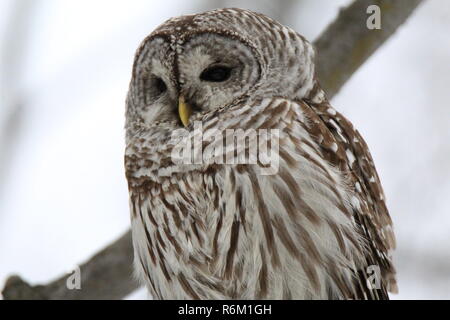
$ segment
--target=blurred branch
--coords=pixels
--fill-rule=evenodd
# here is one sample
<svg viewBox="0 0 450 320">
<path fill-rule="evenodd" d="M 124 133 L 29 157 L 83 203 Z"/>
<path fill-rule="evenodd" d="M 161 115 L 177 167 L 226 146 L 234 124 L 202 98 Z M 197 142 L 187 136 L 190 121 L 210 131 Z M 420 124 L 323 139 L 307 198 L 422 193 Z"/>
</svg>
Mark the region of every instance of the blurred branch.
<svg viewBox="0 0 450 320">
<path fill-rule="evenodd" d="M 336 20 L 332 23 L 315 43 L 319 53 L 318 62 L 318 75 L 325 90 L 331 98 L 361 65 L 379 48 L 412 13 L 422 0 L 357 0 L 341 11 Z M 61 278 L 44 286 L 31 286 L 16 276 L 8 280 L 3 291 L 3 298 L 8 299 L 122 299 L 138 287 L 132 278 L 132 248 L 130 231 L 127 234 L 92 258 L 81 267 L 82 291 L 69 291 L 66 286 L 68 275 Z M 366 26 L 367 15 L 366 10 L 368 6 L 376 3 L 382 10 L 382 30 L 369 30 Z"/>
<path fill-rule="evenodd" d="M 0 68 L 3 70 L 0 73 L 0 94 L 1 98 L 0 105 L 0 198 L 1 200 L 3 183 L 8 172 L 8 168 L 10 164 L 19 135 L 24 116 L 24 101 L 23 94 L 20 87 L 21 73 L 24 63 L 29 34 L 29 26 L 36 8 L 35 1 L 31 0 L 20 0 L 13 3 L 10 16 L 5 25 L 5 32 L 1 34 L 2 48 L 0 55 Z"/>
<path fill-rule="evenodd" d="M 423 0 L 357 0 L 347 7 L 341 10 L 336 20 L 328 26 L 315 43 L 317 49 L 319 54 L 317 64 L 317 72 L 322 87 L 331 99 L 369 57 L 404 23 L 422 1 Z M 381 11 L 381 30 L 371 30 L 366 27 L 366 23 L 368 18 L 367 9 L 371 5 L 376 5 L 380 7 Z"/>
<path fill-rule="evenodd" d="M 94 256 L 85 263 L 80 266 L 81 274 L 81 290 L 71 290 L 67 289 L 67 281 L 71 274 L 67 274 L 56 280 L 46 285 L 31 286 L 17 276 L 10 277 L 7 281 L 2 294 L 4 299 L 9 300 L 23 299 L 82 300 L 107 299 L 121 299 L 131 293 L 138 288 L 137 282 L 133 280 L 133 265 L 132 261 L 133 257 L 133 251 L 131 239 L 131 233 L 129 230 L 125 235 Z"/>
</svg>

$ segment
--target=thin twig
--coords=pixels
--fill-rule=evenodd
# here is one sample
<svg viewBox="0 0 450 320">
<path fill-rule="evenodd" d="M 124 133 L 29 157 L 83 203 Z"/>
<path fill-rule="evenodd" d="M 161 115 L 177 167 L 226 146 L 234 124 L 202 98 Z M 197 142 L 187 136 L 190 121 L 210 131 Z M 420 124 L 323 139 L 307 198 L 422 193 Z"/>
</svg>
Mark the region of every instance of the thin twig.
<svg viewBox="0 0 450 320">
<path fill-rule="evenodd" d="M 397 28 L 405 22 L 422 0 L 357 0 L 349 6 L 341 10 L 339 16 L 325 31 L 315 43 L 319 54 L 318 59 L 318 76 L 323 87 L 330 97 L 334 96 L 357 69 L 394 33 Z M 128 233 L 93 257 L 88 262 L 81 266 L 81 276 L 82 290 L 68 290 L 66 284 L 68 274 L 46 285 L 31 286 L 18 277 L 11 277 L 7 282 L 3 291 L 3 299 L 121 299 L 139 287 L 132 277 L 132 248 L 130 231 Z M 368 30 L 366 23 L 368 16 L 366 12 L 368 5 L 376 4 L 381 8 L 382 16 L 382 30 Z"/>
</svg>

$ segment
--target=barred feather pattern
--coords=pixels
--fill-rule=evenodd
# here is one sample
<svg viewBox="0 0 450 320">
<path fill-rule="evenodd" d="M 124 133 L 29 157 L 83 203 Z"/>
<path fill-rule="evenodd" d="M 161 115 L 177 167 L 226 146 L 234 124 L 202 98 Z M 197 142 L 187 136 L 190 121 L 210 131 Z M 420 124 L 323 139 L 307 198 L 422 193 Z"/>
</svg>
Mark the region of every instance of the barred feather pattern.
<svg viewBox="0 0 450 320">
<path fill-rule="evenodd" d="M 149 50 L 145 45 L 156 36 L 175 34 L 172 44 L 182 44 L 189 34 L 200 32 L 199 28 L 218 33 L 208 23 L 221 28 L 220 35 L 227 34 L 240 39 L 256 53 L 261 70 L 259 81 L 230 104 L 217 109 L 197 114 L 193 119 L 202 122 L 204 136 L 213 130 L 225 133 L 229 129 L 279 129 L 279 172 L 274 175 L 260 175 L 261 164 L 211 164 L 207 161 L 197 164 L 175 164 L 171 158 L 174 145 L 171 137 L 176 126 L 174 121 L 149 123 L 139 114 L 140 84 L 140 63 L 135 63 L 127 104 L 127 141 L 125 164 L 130 196 L 130 206 L 137 275 L 155 299 L 387 299 L 389 291 L 396 291 L 395 271 L 390 257 L 395 244 L 392 226 L 380 181 L 367 146 L 358 132 L 346 118 L 331 107 L 314 76 L 314 51 L 308 42 L 291 30 L 264 16 L 240 9 L 222 9 L 199 15 L 170 20 L 146 40 L 138 51 L 136 61 L 142 61 L 141 55 Z M 367 285 L 367 268 L 374 265 L 381 269 L 381 286 L 377 290 Z M 251 30 L 268 30 L 277 40 L 272 47 L 264 36 L 251 40 Z M 296 81 L 282 81 L 281 66 L 298 68 Z M 281 49 L 289 44 L 291 48 L 278 55 L 279 63 L 273 62 L 274 48 Z M 262 143 L 255 140 L 238 150 L 246 152 L 248 145 Z M 273 76 L 277 80 L 269 85 L 265 79 Z M 303 58 L 298 67 L 292 56 Z M 249 26 L 238 31 L 229 31 L 242 25 Z M 276 85 L 280 81 L 287 84 L 282 88 Z M 209 141 L 203 141 L 203 147 L 207 149 Z"/>
</svg>

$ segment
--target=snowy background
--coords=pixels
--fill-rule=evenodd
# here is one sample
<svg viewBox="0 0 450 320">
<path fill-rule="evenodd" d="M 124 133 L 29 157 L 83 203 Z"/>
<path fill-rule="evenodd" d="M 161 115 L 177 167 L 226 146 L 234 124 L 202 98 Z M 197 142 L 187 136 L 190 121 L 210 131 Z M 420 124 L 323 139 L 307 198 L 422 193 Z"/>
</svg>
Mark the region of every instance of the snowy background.
<svg viewBox="0 0 450 320">
<path fill-rule="evenodd" d="M 7 276 L 16 273 L 32 283 L 45 283 L 68 271 L 122 234 L 129 226 L 127 190 L 123 167 L 124 105 L 134 52 L 143 38 L 169 17 L 200 11 L 218 6 L 239 6 L 265 12 L 291 26 L 309 39 L 313 41 L 337 14 L 339 6 L 346 5 L 349 1 L 285 0 L 295 4 L 295 9 L 284 13 L 279 1 L 194 1 L 94 0 L 0 0 L 0 288 Z M 407 22 L 354 76 L 333 100 L 333 105 L 351 119 L 369 144 L 385 189 L 398 240 L 396 255 L 400 293 L 393 299 L 450 299 L 450 18 L 450 2 L 446 0 L 427 0 Z M 144 297 L 141 291 L 132 298 Z"/>
</svg>

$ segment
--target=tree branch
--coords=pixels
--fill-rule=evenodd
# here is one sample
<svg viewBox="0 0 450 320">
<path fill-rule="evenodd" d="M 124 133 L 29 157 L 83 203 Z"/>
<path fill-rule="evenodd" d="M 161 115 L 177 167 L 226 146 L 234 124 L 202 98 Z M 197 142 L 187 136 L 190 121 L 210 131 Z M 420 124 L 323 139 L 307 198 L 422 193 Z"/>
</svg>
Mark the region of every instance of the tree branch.
<svg viewBox="0 0 450 320">
<path fill-rule="evenodd" d="M 69 290 L 67 287 L 67 279 L 71 274 L 65 275 L 58 279 L 46 285 L 31 286 L 22 280 L 20 277 L 14 276 L 8 279 L 2 293 L 5 300 L 24 299 L 81 300 L 108 299 L 121 299 L 131 293 L 138 288 L 138 283 L 132 278 L 133 270 L 133 251 L 131 239 L 131 233 L 129 230 L 125 235 L 104 249 L 80 266 L 81 274 L 81 290 Z"/>
<path fill-rule="evenodd" d="M 319 54 L 318 59 L 318 75 L 322 86 L 331 99 L 359 67 L 381 46 L 412 13 L 423 0 L 356 0 L 346 8 L 341 10 L 337 18 L 325 31 L 315 43 Z M 132 254 L 131 235 L 129 231 L 128 233 L 93 257 L 86 263 L 81 266 L 81 276 L 82 290 L 68 290 L 66 284 L 69 275 L 64 276 L 46 285 L 31 286 L 18 277 L 11 277 L 6 283 L 3 293 L 4 299 L 122 299 L 139 287 L 132 277 Z M 377 4 L 382 10 L 382 30 L 368 30 L 366 23 L 368 16 L 366 12 L 368 5 Z"/>
<path fill-rule="evenodd" d="M 404 23 L 422 1 L 423 0 L 356 0 L 349 6 L 341 10 L 335 21 L 328 26 L 315 43 L 318 53 L 317 68 L 317 72 L 320 83 L 330 99 L 336 94 L 339 90 L 368 58 Z M 367 20 L 369 16 L 366 12 L 369 5 L 378 5 L 381 10 L 381 30 L 371 30 L 367 28 Z"/>
</svg>

